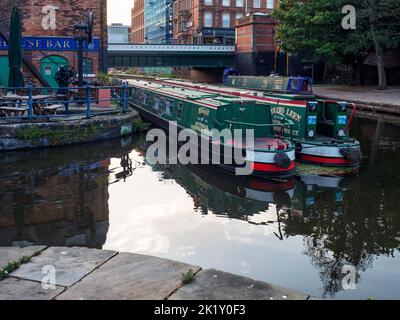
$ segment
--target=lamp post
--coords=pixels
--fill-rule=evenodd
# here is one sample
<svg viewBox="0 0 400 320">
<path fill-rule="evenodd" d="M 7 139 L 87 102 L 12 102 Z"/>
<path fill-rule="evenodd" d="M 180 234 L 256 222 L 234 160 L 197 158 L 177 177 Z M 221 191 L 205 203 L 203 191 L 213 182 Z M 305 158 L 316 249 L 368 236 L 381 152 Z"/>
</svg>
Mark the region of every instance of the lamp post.
<svg viewBox="0 0 400 320">
<path fill-rule="evenodd" d="M 93 34 L 94 14 L 92 10 L 89 10 L 87 17 L 87 23 L 78 23 L 74 25 L 75 40 L 77 41 L 78 45 L 78 86 L 81 87 L 83 86 L 83 59 L 84 41 L 86 41 L 86 45 L 92 44 L 93 40 Z"/>
<path fill-rule="evenodd" d="M 78 44 L 78 85 L 80 88 L 83 87 L 83 49 L 84 51 L 83 44 L 85 39 L 86 41 L 87 37 L 86 32 L 87 28 L 87 24 L 79 23 L 81 24 L 77 24 L 74 26 L 75 38 Z"/>
</svg>

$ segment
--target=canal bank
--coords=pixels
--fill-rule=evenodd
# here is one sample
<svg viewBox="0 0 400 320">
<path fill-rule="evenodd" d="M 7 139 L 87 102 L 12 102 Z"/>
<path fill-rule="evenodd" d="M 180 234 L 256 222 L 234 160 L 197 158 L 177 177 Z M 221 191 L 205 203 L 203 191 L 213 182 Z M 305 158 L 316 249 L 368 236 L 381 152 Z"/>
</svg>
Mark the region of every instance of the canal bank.
<svg viewBox="0 0 400 320">
<path fill-rule="evenodd" d="M 10 123 L 4 120 L 0 124 L 0 151 L 4 151 L 30 149 L 34 149 L 92 142 L 125 136 L 140 130 L 142 125 L 137 112 L 132 109 L 125 113 L 117 112 L 89 117 L 82 115 L 71 116 L 67 119 L 53 118 L 49 121 L 45 121 Z"/>
<path fill-rule="evenodd" d="M 212 269 L 204 270 L 200 267 L 165 259 L 142 255 L 95 249 L 35 246 L 24 248 L 0 248 L 0 300 L 149 300 L 308 300 L 311 296 L 296 291 L 282 288 L 278 286 Z"/>
<path fill-rule="evenodd" d="M 338 86 L 318 85 L 313 87 L 314 94 L 323 99 L 330 99 L 350 102 L 356 104 L 357 110 L 367 111 L 375 113 L 389 114 L 399 116 L 400 114 L 400 87 L 391 87 L 387 90 L 379 90 L 375 87 L 367 86 L 352 87 L 344 86 Z"/>
</svg>

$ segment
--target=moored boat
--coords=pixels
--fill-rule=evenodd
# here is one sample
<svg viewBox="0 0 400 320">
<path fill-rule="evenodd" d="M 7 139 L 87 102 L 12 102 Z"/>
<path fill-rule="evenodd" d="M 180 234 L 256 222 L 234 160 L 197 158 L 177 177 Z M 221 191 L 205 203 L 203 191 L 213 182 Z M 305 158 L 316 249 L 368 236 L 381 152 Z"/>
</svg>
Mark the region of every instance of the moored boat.
<svg viewBox="0 0 400 320">
<path fill-rule="evenodd" d="M 207 93 L 165 84 L 136 80 L 131 83 L 130 105 L 140 112 L 142 116 L 168 130 L 170 123 L 176 123 L 178 131 L 185 129 L 191 129 L 198 134 L 197 146 L 202 153 L 207 152 L 210 160 L 218 157 L 219 162 L 213 164 L 228 172 L 235 173 L 245 168 L 250 169 L 251 176 L 267 178 L 285 178 L 293 176 L 295 172 L 295 146 L 289 139 L 274 137 L 274 129 L 276 125 L 272 123 L 272 114 L 270 108 L 260 108 L 257 102 L 251 99 L 225 96 Z M 250 143 L 243 134 L 250 129 L 254 134 L 254 141 Z M 289 129 L 294 124 L 289 121 L 283 121 L 280 125 L 283 129 Z M 238 162 L 234 155 L 241 154 L 245 160 L 245 164 Z M 215 136 L 225 130 L 231 133 L 231 138 L 224 135 Z M 227 159 L 225 150 L 232 149 L 231 156 Z M 235 135 L 237 130 L 243 130 L 240 138 Z M 205 152 L 204 140 L 209 146 Z"/>
<path fill-rule="evenodd" d="M 274 128 L 275 136 L 287 138 L 292 135 L 296 145 L 296 159 L 301 162 L 326 166 L 345 167 L 359 167 L 361 159 L 360 143 L 349 136 L 349 129 L 355 113 L 355 106 L 345 102 L 317 99 L 312 93 L 311 81 L 304 77 L 291 78 L 271 77 L 244 77 L 234 76 L 229 78 L 229 86 L 218 86 L 202 84 L 194 84 L 186 81 L 170 80 L 160 80 L 161 83 L 166 83 L 181 87 L 193 89 L 198 91 L 251 99 L 271 109 L 273 120 L 277 124 L 289 120 L 296 124 L 292 130 L 278 126 Z M 246 87 L 257 87 L 266 91 L 248 90 Z M 233 87 L 233 85 L 242 85 L 246 88 Z M 351 114 L 347 112 L 353 106 Z"/>
</svg>

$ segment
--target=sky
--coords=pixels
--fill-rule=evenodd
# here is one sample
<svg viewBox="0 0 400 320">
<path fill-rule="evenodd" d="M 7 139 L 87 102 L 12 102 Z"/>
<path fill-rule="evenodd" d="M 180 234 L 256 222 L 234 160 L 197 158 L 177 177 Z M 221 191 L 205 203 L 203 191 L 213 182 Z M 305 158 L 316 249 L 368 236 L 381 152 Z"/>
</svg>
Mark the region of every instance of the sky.
<svg viewBox="0 0 400 320">
<path fill-rule="evenodd" d="M 132 24 L 131 23 L 131 9 L 133 6 L 133 0 L 108 0 L 108 24 L 115 23 L 122 23 L 128 25 Z"/>
</svg>

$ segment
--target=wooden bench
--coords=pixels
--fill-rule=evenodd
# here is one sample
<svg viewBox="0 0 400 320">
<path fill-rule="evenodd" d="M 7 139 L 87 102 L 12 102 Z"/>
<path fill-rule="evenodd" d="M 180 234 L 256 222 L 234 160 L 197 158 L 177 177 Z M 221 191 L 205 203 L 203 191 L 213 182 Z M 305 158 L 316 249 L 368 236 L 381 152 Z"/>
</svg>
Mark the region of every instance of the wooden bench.
<svg viewBox="0 0 400 320">
<path fill-rule="evenodd" d="M 3 116 L 9 117 L 14 116 L 23 116 L 28 109 L 28 107 L 0 107 L 0 115 Z"/>
<path fill-rule="evenodd" d="M 42 107 L 43 113 L 43 114 L 48 115 L 56 115 L 59 108 L 64 108 L 64 105 L 60 104 L 52 104 L 54 105 L 49 105 Z"/>
</svg>

